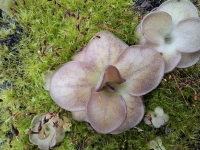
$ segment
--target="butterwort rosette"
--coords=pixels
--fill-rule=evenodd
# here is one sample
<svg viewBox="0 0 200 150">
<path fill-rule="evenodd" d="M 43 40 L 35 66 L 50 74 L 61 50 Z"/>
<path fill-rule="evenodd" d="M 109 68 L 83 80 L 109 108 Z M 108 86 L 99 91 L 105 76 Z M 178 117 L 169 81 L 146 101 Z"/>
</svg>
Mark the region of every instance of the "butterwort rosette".
<svg viewBox="0 0 200 150">
<path fill-rule="evenodd" d="M 65 133 L 66 131 L 70 131 L 71 124 L 69 119 L 68 118 L 64 116 L 61 118 L 55 113 L 42 113 L 37 115 L 32 119 L 31 124 L 32 127 L 30 131 L 29 129 L 29 138 L 30 142 L 38 146 L 40 149 L 45 150 L 53 149 L 54 146 L 59 143 L 64 139 Z"/>
<path fill-rule="evenodd" d="M 164 60 L 166 65 L 165 70 L 166 73 L 172 71 L 176 67 L 181 68 L 185 68 L 193 65 L 199 61 L 200 55 L 200 20 L 197 9 L 192 3 L 187 0 L 168 0 L 162 4 L 156 9 L 151 12 L 145 16 L 140 25 L 137 29 L 137 33 L 139 34 L 140 40 L 140 44 L 144 44 L 152 47 L 162 54 Z"/>
<path fill-rule="evenodd" d="M 91 124 L 92 127 L 98 132 L 102 134 L 117 134 L 127 130 L 137 125 L 142 119 L 145 111 L 141 96 L 156 88 L 159 84 L 164 74 L 165 64 L 160 53 L 150 47 L 137 45 L 133 46 L 129 46 L 111 33 L 107 31 L 101 31 L 94 36 L 82 51 L 75 55 L 74 59 L 60 67 L 52 76 L 47 75 L 45 88 L 49 91 L 52 98 L 59 106 L 66 110 L 71 111 L 74 119 L 80 121 L 85 121 Z"/>
</svg>

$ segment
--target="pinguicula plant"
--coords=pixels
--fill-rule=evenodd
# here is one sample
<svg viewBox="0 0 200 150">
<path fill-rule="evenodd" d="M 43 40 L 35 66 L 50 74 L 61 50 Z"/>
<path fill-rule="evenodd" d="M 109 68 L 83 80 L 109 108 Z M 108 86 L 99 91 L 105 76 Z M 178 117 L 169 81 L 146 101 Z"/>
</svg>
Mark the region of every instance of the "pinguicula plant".
<svg viewBox="0 0 200 150">
<path fill-rule="evenodd" d="M 72 112 L 74 119 L 81 121 L 89 122 L 96 131 L 103 134 L 109 133 L 114 134 L 120 133 L 129 129 L 137 125 L 143 117 L 145 111 L 141 96 L 156 88 L 163 77 L 165 65 L 161 55 L 155 50 L 146 46 L 137 45 L 135 46 L 129 46 L 109 32 L 107 31 L 101 31 L 94 36 L 81 52 L 74 56 L 74 60 L 65 64 L 56 71 L 52 76 L 47 74 L 46 77 L 46 89 L 48 89 L 53 100 L 61 107 Z"/>
<path fill-rule="evenodd" d="M 192 3 L 187 0 L 168 0 L 162 4 L 156 9 L 145 16 L 140 25 L 140 29 L 136 31 L 140 33 L 140 43 L 151 46 L 161 53 L 165 61 L 166 66 L 165 71 L 166 73 L 172 71 L 176 67 L 181 68 L 185 68 L 193 65 L 199 61 L 200 53 L 200 23 L 200 19 L 198 15 L 198 11 L 196 7 Z"/>
<path fill-rule="evenodd" d="M 169 120 L 169 116 L 165 113 L 164 112 L 162 108 L 158 106 L 159 107 L 156 107 L 154 111 L 148 111 L 147 115 L 144 117 L 144 122 L 149 125 L 153 125 L 155 128 L 159 128 L 163 125 Z"/>
<path fill-rule="evenodd" d="M 30 142 L 36 145 L 38 145 L 39 148 L 45 150 L 53 149 L 53 147 L 57 144 L 58 144 L 64 139 L 65 133 L 66 131 L 70 131 L 70 128 L 71 124 L 69 119 L 65 116 L 62 118 L 59 117 L 58 114 L 54 113 L 46 113 L 48 114 L 43 113 L 41 114 L 39 114 L 34 117 L 31 122 L 31 130 L 28 131 L 29 137 Z"/>
<path fill-rule="evenodd" d="M 109 0 L 105 2 L 98 0 L 93 1 L 79 0 L 75 3 L 68 0 L 40 1 L 24 0 L 20 1 L 12 0 L 2 2 L 13 4 L 6 12 L 12 13 L 13 19 L 16 18 L 23 30 L 14 22 L 10 24 L 10 30 L 3 30 L 0 34 L 3 41 L 0 46 L 2 59 L 0 66 L 3 66 L 1 76 L 2 82 L 12 84 L 7 91 L 0 90 L 0 102 L 3 106 L 0 110 L 0 149 L 12 148 L 17 149 L 53 149 L 59 145 L 58 149 L 152 149 L 156 150 L 175 149 L 193 149 L 198 147 L 199 131 L 199 107 L 198 103 L 199 89 L 199 64 L 195 65 L 195 75 L 193 68 L 174 70 L 176 68 L 185 68 L 194 64 L 199 60 L 200 52 L 200 22 L 197 8 L 189 0 L 168 0 L 161 5 L 161 1 L 135 0 L 145 11 L 155 6 L 160 5 L 145 16 L 138 28 L 140 45 L 134 45 L 136 40 L 133 34 L 135 26 L 138 25 L 138 14 L 133 13 L 129 8 L 133 1 L 119 1 Z M 9 36 L 14 35 L 12 31 L 23 32 L 23 38 L 13 43 Z M 70 130 L 71 122 L 56 110 L 63 110 L 70 117 L 74 117 L 73 125 L 70 133 L 64 133 Z M 12 19 L 6 20 L 0 9 L 0 17 L 1 23 L 6 25 Z M 160 83 L 164 74 L 169 72 L 160 86 L 153 92 L 148 95 L 143 96 L 156 88 Z M 122 41 L 109 31 L 113 32 L 126 42 Z M 43 72 L 45 85 L 41 82 Z M 159 105 L 154 111 L 147 111 Z M 4 88 L 6 84 L 1 84 L 0 88 Z M 101 135 L 103 134 L 120 134 L 118 135 Z M 42 112 L 55 112 L 53 113 L 40 113 Z M 83 121 L 87 123 L 81 123 L 76 121 Z M 17 39 L 17 35 L 12 38 Z M 20 41 L 19 45 L 14 45 Z M 91 35 L 94 35 L 90 41 Z M 147 110 L 145 114 L 145 105 Z"/>
</svg>

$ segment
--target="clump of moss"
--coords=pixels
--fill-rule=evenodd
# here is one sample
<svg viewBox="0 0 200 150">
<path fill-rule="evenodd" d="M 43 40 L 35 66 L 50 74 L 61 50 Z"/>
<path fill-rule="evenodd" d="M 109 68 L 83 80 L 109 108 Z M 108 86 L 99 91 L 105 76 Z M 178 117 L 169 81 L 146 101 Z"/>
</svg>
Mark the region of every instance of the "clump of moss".
<svg viewBox="0 0 200 150">
<path fill-rule="evenodd" d="M 17 20 L 17 25 L 14 33 L 18 32 L 20 37 L 16 45 L 9 46 L 5 44 L 0 45 L 1 67 L 1 84 L 9 83 L 11 86 L 0 93 L 1 104 L 0 113 L 0 141 L 2 149 L 7 149 L 12 146 L 15 149 L 37 149 L 37 146 L 31 144 L 25 131 L 30 130 L 30 123 L 35 113 L 59 112 L 70 117 L 71 114 L 59 108 L 51 99 L 48 92 L 43 89 L 43 73 L 47 70 L 55 70 L 65 63 L 71 60 L 72 56 L 79 51 L 90 40 L 93 35 L 101 30 L 109 30 L 128 44 L 132 45 L 136 43 L 134 32 L 135 27 L 140 23 L 139 19 L 140 13 L 132 11 L 133 2 L 120 0 L 116 2 L 115 0 L 102 1 L 98 0 L 89 0 L 85 1 L 81 0 L 71 1 L 60 0 L 50 1 L 43 0 L 39 1 L 26 0 L 24 1 L 17 1 L 17 5 L 12 5 L 12 19 Z M 152 110 L 157 106 L 161 106 L 170 118 L 168 123 L 161 128 L 156 129 L 141 122 L 138 127 L 143 130 L 139 132 L 133 129 L 118 135 L 102 135 L 95 132 L 87 123 L 72 121 L 71 131 L 67 133 L 61 145 L 56 149 L 101 149 L 105 150 L 110 149 L 145 149 L 148 140 L 154 139 L 156 136 L 160 136 L 166 149 L 172 149 L 176 148 L 185 149 L 194 149 L 199 147 L 198 138 L 199 140 L 200 124 L 199 119 L 200 105 L 199 100 L 194 99 L 195 94 L 200 94 L 200 69 L 199 63 L 192 67 L 185 69 L 178 69 L 166 75 L 158 88 L 144 97 L 144 102 L 147 110 Z M 12 126 L 19 131 L 18 135 L 15 134 Z M 17 27 L 24 30 L 21 32 L 16 31 Z"/>
</svg>

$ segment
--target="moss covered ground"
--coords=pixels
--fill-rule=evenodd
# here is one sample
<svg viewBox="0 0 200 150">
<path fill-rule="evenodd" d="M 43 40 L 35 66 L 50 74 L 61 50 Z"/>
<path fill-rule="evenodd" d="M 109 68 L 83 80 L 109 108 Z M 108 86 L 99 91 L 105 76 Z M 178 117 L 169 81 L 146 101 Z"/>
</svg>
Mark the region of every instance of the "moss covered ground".
<svg viewBox="0 0 200 150">
<path fill-rule="evenodd" d="M 102 30 L 108 30 L 130 45 L 134 45 L 137 41 L 134 31 L 135 27 L 140 23 L 141 13 L 133 8 L 134 2 L 130 0 L 50 0 L 19 0 L 12 4 L 11 3 L 10 16 L 3 13 L 0 19 L 0 55 L 1 59 L 0 64 L 0 143 L 0 149 L 5 149 L 24 150 L 36 150 L 37 146 L 30 143 L 29 138 L 26 132 L 30 129 L 30 122 L 35 114 L 47 112 L 58 112 L 66 115 L 70 118 L 71 114 L 57 106 L 52 100 L 48 92 L 43 89 L 43 80 L 44 72 L 48 70 L 55 70 L 65 63 L 71 60 L 72 56 L 82 49 L 88 42 L 94 34 Z M 81 122 L 77 122 L 71 119 L 72 124 L 71 131 L 67 132 L 62 144 L 55 149 L 62 150 L 83 150 L 143 150 L 147 149 L 147 142 L 154 139 L 156 136 L 160 136 L 164 145 L 167 150 L 198 150 L 200 147 L 200 99 L 198 98 L 200 91 L 200 63 L 186 69 L 177 69 L 172 72 L 165 75 L 159 87 L 150 93 L 144 96 L 144 103 L 147 110 L 153 110 L 158 106 L 162 107 L 169 116 L 169 120 L 165 125 L 158 129 L 146 125 L 143 121 L 137 126 L 144 131 L 139 131 L 132 129 L 118 135 L 102 135 L 95 132 L 87 123 Z M 18 135 L 12 127 L 12 126 L 19 131 Z"/>
</svg>

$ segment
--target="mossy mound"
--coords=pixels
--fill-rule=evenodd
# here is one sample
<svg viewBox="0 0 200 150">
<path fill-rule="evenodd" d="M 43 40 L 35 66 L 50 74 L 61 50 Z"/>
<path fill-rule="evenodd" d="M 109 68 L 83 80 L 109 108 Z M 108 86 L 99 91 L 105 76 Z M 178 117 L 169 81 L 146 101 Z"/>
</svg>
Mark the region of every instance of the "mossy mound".
<svg viewBox="0 0 200 150">
<path fill-rule="evenodd" d="M 65 63 L 71 60 L 72 56 L 82 49 L 88 42 L 94 34 L 102 30 L 109 30 L 129 45 L 133 45 L 137 42 L 134 32 L 135 27 L 140 23 L 140 12 L 133 10 L 133 2 L 122 0 L 117 1 L 113 0 L 42 0 L 38 1 L 28 0 L 24 1 L 15 1 L 18 3 L 13 4 L 11 10 L 12 16 L 11 20 L 5 13 L 0 19 L 2 28 L 3 23 L 8 22 L 9 26 L 5 31 L 12 29 L 9 33 L 0 32 L 0 40 L 5 41 L 0 44 L 0 54 L 1 58 L 0 67 L 1 72 L 0 77 L 1 81 L 0 90 L 1 107 L 0 108 L 0 149 L 8 149 L 12 146 L 13 149 L 19 150 L 21 149 L 26 150 L 37 149 L 37 146 L 29 142 L 29 138 L 26 132 L 30 127 L 30 122 L 35 114 L 49 112 L 58 112 L 71 117 L 70 113 L 59 108 L 52 100 L 48 92 L 43 89 L 43 76 L 45 71 L 50 70 L 55 70 Z M 144 102 L 147 110 L 152 110 L 157 106 L 161 106 L 170 118 L 166 125 L 158 129 L 148 126 L 143 121 L 137 126 L 144 131 L 139 131 L 133 129 L 118 135 L 102 135 L 95 132 L 87 123 L 71 120 L 72 124 L 71 131 L 67 132 L 62 144 L 57 149 L 65 149 L 108 150 L 140 150 L 147 149 L 146 145 L 148 141 L 160 136 L 166 149 L 192 149 L 197 150 L 200 146 L 199 136 L 200 128 L 200 99 L 196 98 L 200 92 L 200 62 L 192 67 L 185 69 L 177 69 L 171 73 L 165 75 L 163 80 L 159 87 L 144 97 Z M 12 45 L 5 43 L 13 36 L 17 36 L 18 40 Z M 17 137 L 13 131 L 12 125 L 19 131 Z"/>
</svg>

